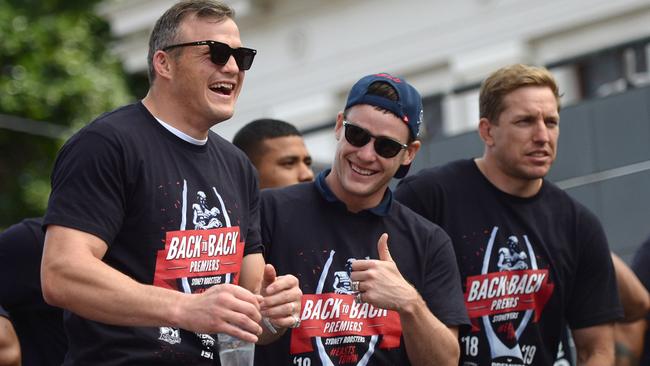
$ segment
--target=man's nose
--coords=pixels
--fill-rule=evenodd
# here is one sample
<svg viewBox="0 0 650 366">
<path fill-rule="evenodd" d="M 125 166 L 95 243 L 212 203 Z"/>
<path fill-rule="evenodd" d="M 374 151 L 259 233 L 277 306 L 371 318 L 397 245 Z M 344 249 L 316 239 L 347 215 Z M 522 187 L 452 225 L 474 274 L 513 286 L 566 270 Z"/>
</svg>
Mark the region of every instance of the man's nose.
<svg viewBox="0 0 650 366">
<path fill-rule="evenodd" d="M 549 141 L 550 141 L 550 136 L 549 129 L 544 120 L 540 118 L 541 119 L 537 120 L 534 128 L 534 133 L 533 138 L 535 142 L 545 143 Z"/>
<path fill-rule="evenodd" d="M 357 156 L 366 161 L 374 161 L 377 157 L 378 155 L 375 150 L 374 145 L 374 138 L 371 138 L 371 139 L 368 143 L 361 147 L 357 148 L 358 149 L 357 154 Z"/>
<path fill-rule="evenodd" d="M 314 175 L 313 171 L 310 166 L 304 163 L 301 163 L 299 175 L 299 178 L 300 182 L 309 182 L 314 180 Z"/>
<path fill-rule="evenodd" d="M 228 72 L 237 73 L 240 71 L 238 66 L 234 57 L 234 55 L 230 55 L 227 62 L 224 65 L 220 66 L 216 65 L 216 66 L 221 68 L 222 72 Z"/>
</svg>

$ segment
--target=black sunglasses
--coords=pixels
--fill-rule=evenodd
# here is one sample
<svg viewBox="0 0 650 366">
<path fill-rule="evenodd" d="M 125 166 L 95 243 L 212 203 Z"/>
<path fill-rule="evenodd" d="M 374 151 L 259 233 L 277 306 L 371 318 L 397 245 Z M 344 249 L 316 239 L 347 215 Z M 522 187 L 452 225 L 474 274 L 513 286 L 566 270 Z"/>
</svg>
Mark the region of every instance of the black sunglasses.
<svg viewBox="0 0 650 366">
<path fill-rule="evenodd" d="M 209 46 L 211 61 L 215 64 L 223 66 L 227 63 L 231 55 L 233 56 L 240 70 L 248 70 L 252 67 L 253 60 L 257 52 L 255 49 L 242 47 L 236 48 L 232 48 L 227 44 L 221 42 L 209 40 L 170 45 L 162 48 L 163 51 L 167 51 L 174 48 L 192 46 L 201 46 L 205 45 Z"/>
<path fill-rule="evenodd" d="M 342 121 L 345 128 L 345 132 L 344 134 L 347 142 L 356 147 L 363 147 L 374 137 L 374 149 L 377 154 L 384 158 L 391 158 L 395 156 L 403 149 L 407 149 L 408 145 L 399 142 L 389 137 L 377 136 L 372 135 L 368 130 L 353 124 L 347 121 Z"/>
</svg>

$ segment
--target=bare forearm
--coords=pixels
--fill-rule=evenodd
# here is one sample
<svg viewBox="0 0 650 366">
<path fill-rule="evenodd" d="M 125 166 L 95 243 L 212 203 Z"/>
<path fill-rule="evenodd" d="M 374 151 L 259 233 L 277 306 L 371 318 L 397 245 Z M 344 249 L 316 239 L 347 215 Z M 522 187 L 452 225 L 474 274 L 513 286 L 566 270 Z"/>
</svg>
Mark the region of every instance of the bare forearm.
<svg viewBox="0 0 650 366">
<path fill-rule="evenodd" d="M 610 366 L 614 364 L 614 328 L 613 323 L 608 323 L 590 327 L 572 330 L 577 352 L 578 365 L 583 366 Z"/>
<path fill-rule="evenodd" d="M 50 304 L 64 308 L 86 318 L 114 325 L 133 326 L 178 326 L 176 316 L 176 308 L 184 294 L 179 292 L 143 284 L 137 282 L 95 258 L 87 258 L 82 261 L 70 261 L 54 263 L 50 266 L 44 264 L 43 271 L 43 289 L 45 298 Z"/>
<path fill-rule="evenodd" d="M 412 365 L 457 365 L 459 360 L 460 351 L 456 334 L 432 314 L 421 297 L 416 301 L 412 307 L 401 312 L 400 315 L 407 354 Z"/>
<path fill-rule="evenodd" d="M 633 365 L 637 364 L 643 353 L 645 333 L 646 333 L 647 321 L 644 319 L 633 322 L 627 323 L 615 323 L 615 353 L 617 365 Z"/>
<path fill-rule="evenodd" d="M 163 325 L 176 326 L 177 321 L 178 307 L 184 294 L 178 292 L 139 283 L 101 261 L 107 249 L 107 245 L 99 238 L 84 232 L 60 226 L 50 226 L 47 230 L 41 269 L 42 290 L 45 300 L 50 304 L 67 309 L 85 318 L 116 325 L 143 326 L 152 326 Z"/>
<path fill-rule="evenodd" d="M 650 295 L 633 271 L 616 255 L 613 252 L 611 255 L 615 270 L 620 299 L 624 309 L 625 321 L 629 322 L 641 319 L 646 316 L 650 308 Z"/>
<path fill-rule="evenodd" d="M 41 275 L 44 299 L 50 304 L 66 308 L 86 318 L 110 324 L 124 326 L 169 326 L 181 328 L 199 333 L 224 333 L 251 342 L 257 342 L 262 330 L 258 324 L 261 318 L 258 298 L 251 292 L 241 287 L 229 284 L 224 284 L 211 287 L 200 293 L 190 294 L 138 282 L 106 264 L 102 260 L 107 248 L 106 244 L 100 239 L 92 235 L 73 229 L 58 226 L 48 227 L 41 269 Z"/>
<path fill-rule="evenodd" d="M 607 354 L 595 353 L 591 355 L 587 358 L 578 358 L 578 366 L 610 366 L 614 365 L 614 353 L 612 352 L 611 354 Z"/>
<path fill-rule="evenodd" d="M 199 294 L 188 294 L 177 291 L 139 283 L 99 261 L 99 264 L 91 258 L 86 258 L 85 263 L 78 263 L 76 270 L 65 270 L 54 264 L 51 269 L 44 260 L 42 272 L 44 293 L 47 301 L 54 305 L 66 308 L 86 318 L 110 324 L 122 326 L 168 326 L 181 328 L 199 333 L 224 333 L 251 342 L 256 342 L 262 330 L 258 324 L 261 318 L 258 301 L 254 294 L 239 286 L 224 284 L 211 287 Z"/>
</svg>

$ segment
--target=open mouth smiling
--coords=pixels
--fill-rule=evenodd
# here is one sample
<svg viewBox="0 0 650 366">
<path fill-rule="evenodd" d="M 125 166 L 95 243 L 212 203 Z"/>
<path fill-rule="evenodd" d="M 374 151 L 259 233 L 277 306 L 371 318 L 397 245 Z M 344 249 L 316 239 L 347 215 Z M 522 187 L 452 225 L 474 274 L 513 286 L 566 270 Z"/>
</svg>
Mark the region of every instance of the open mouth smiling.
<svg viewBox="0 0 650 366">
<path fill-rule="evenodd" d="M 356 173 L 360 175 L 366 176 L 370 176 L 376 173 L 375 171 L 367 169 L 364 169 L 350 162 L 350 166 L 352 170 Z"/>
<path fill-rule="evenodd" d="M 234 85 L 233 83 L 223 82 L 219 82 L 209 86 L 209 89 L 214 92 L 220 94 L 224 95 L 229 96 L 231 95 L 234 89 Z"/>
</svg>

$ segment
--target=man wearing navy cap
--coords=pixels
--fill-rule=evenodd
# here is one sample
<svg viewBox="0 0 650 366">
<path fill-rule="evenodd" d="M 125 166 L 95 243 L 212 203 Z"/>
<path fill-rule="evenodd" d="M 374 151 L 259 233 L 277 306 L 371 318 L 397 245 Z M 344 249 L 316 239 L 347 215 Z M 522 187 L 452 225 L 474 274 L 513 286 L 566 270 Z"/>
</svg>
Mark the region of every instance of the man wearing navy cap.
<svg viewBox="0 0 650 366">
<path fill-rule="evenodd" d="M 335 135 L 338 142 L 332 169 L 324 171 L 312 182 L 262 192 L 261 225 L 267 260 L 282 274 L 289 273 L 298 277 L 303 295 L 300 325 L 288 332 L 271 347 L 257 347 L 256 360 L 257 365 L 341 365 L 345 364 L 404 365 L 457 365 L 459 357 L 458 327 L 468 324 L 456 263 L 450 240 L 444 231 L 395 201 L 388 186 L 391 178 L 404 176 L 421 145 L 417 138 L 422 117 L 422 106 L 420 94 L 402 79 L 386 74 L 376 74 L 363 77 L 351 89 L 345 108 L 336 118 Z"/>
</svg>

